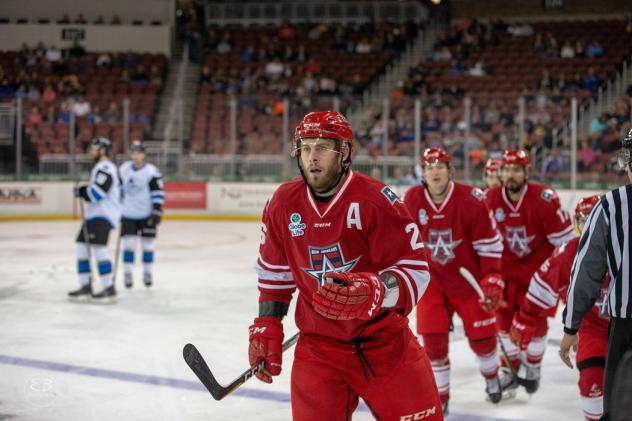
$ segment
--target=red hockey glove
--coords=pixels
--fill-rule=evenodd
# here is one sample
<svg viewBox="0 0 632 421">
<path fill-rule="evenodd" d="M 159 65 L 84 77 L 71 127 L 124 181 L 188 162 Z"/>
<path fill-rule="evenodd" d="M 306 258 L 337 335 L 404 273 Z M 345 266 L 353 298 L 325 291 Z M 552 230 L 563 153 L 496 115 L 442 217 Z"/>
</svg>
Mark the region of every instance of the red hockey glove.
<svg viewBox="0 0 632 421">
<path fill-rule="evenodd" d="M 479 301 L 483 309 L 489 312 L 496 311 L 500 305 L 503 295 L 505 283 L 499 274 L 489 273 L 481 280 L 480 285 L 485 297 L 484 301 Z"/>
<path fill-rule="evenodd" d="M 272 316 L 256 317 L 254 323 L 249 328 L 249 361 L 252 366 L 263 360 L 265 362 L 264 369 L 256 373 L 256 377 L 266 383 L 272 383 L 272 376 L 280 375 L 282 366 L 282 345 L 284 337 L 282 322 L 277 318 Z"/>
<path fill-rule="evenodd" d="M 327 279 L 326 283 L 315 292 L 312 297 L 315 310 L 324 317 L 336 320 L 349 320 L 354 319 L 367 320 L 373 317 L 380 309 L 384 299 L 385 289 L 384 285 L 377 275 L 369 272 L 351 273 L 333 272 L 325 275 Z"/>
<path fill-rule="evenodd" d="M 512 321 L 512 325 L 510 329 L 510 340 L 523 350 L 525 350 L 532 339 L 535 331 L 536 318 L 528 315 L 521 309 L 521 310 L 516 313 Z"/>
</svg>

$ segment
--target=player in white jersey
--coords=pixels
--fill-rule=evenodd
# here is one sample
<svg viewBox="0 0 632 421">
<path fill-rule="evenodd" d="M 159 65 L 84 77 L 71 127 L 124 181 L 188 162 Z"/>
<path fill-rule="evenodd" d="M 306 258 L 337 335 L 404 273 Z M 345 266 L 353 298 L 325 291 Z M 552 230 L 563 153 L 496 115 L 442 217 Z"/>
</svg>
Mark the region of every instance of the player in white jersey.
<svg viewBox="0 0 632 421">
<path fill-rule="evenodd" d="M 152 269 L 154 258 L 154 243 L 157 227 L 161 220 L 162 206 L 164 199 L 162 176 L 159 170 L 152 164 L 145 162 L 145 148 L 141 141 L 134 141 L 130 147 L 132 160 L 124 163 L 120 166 L 120 173 L 123 185 L 122 233 L 124 245 L 123 260 L 124 264 L 125 286 L 130 289 L 133 284 L 133 273 L 134 255 L 140 234 L 141 247 L 143 251 L 143 282 L 148 288 L 153 283 Z"/>
<path fill-rule="evenodd" d="M 76 239 L 77 245 L 78 273 L 81 287 L 74 291 L 69 292 L 69 297 L 78 298 L 91 296 L 98 299 L 116 296 L 112 275 L 112 265 L 107 246 L 110 230 L 117 228 L 121 214 L 120 201 L 120 182 L 115 164 L 110 161 L 111 141 L 105 138 L 96 138 L 91 142 L 90 153 L 94 160 L 95 164 L 92 170 L 89 184 L 75 188 L 74 196 L 86 201 L 83 224 Z M 93 294 L 91 278 L 90 259 L 91 255 L 95 257 L 103 288 L 101 292 Z M 84 230 L 88 232 L 88 242 L 84 236 Z"/>
</svg>

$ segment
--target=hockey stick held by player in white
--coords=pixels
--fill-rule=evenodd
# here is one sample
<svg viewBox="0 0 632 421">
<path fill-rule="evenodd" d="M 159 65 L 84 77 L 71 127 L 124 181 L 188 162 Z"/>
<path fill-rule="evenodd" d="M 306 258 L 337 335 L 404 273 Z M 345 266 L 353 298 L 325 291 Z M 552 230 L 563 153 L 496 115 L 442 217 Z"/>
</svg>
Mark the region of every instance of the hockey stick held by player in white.
<svg viewBox="0 0 632 421">
<path fill-rule="evenodd" d="M 213 397 L 214 399 L 219 401 L 240 387 L 258 372 L 263 369 L 264 365 L 263 361 L 253 365 L 241 374 L 227 386 L 223 386 L 218 382 L 200 353 L 194 345 L 190 344 L 186 344 L 183 349 L 183 356 L 187 364 Z M 282 344 L 282 351 L 284 352 L 295 344 L 299 338 L 299 333 L 297 333 Z"/>
</svg>

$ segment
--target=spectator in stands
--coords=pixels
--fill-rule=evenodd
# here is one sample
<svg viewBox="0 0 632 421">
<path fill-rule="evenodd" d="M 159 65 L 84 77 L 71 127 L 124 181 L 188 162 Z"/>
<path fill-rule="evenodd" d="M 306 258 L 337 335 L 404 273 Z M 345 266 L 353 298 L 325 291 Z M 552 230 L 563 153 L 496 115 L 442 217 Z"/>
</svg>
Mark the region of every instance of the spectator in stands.
<svg viewBox="0 0 632 421">
<path fill-rule="evenodd" d="M 604 50 L 600 43 L 598 41 L 594 40 L 587 46 L 585 53 L 587 57 L 600 57 L 604 54 Z"/>
<path fill-rule="evenodd" d="M 204 84 L 208 84 L 210 85 L 212 81 L 212 73 L 210 69 L 206 64 L 202 68 L 201 79 L 201 83 Z"/>
<path fill-rule="evenodd" d="M 363 37 L 357 44 L 355 49 L 356 53 L 363 54 L 367 54 L 371 52 L 372 50 L 372 46 L 368 39 L 364 38 Z"/>
<path fill-rule="evenodd" d="M 290 23 L 286 22 L 279 28 L 278 33 L 278 38 L 283 41 L 291 41 L 295 39 L 297 34 L 296 29 Z"/>
<path fill-rule="evenodd" d="M 35 124 L 42 122 L 42 115 L 39 109 L 39 107 L 35 106 L 33 106 L 28 114 L 26 119 L 28 123 Z"/>
<path fill-rule="evenodd" d="M 575 51 L 570 41 L 566 40 L 568 41 L 565 41 L 560 51 L 560 57 L 564 59 L 570 59 L 575 57 Z"/>
<path fill-rule="evenodd" d="M 303 79 L 301 83 L 302 86 L 308 94 L 310 94 L 316 91 L 317 91 L 317 87 L 318 85 L 316 80 L 313 76 L 311 72 L 307 72 Z"/>
<path fill-rule="evenodd" d="M 546 68 L 542 70 L 542 74 L 537 86 L 540 89 L 551 89 L 553 86 L 554 82 L 550 75 L 549 71 Z"/>
<path fill-rule="evenodd" d="M 444 47 L 440 49 L 441 50 L 435 52 L 434 56 L 434 60 L 437 61 L 448 61 L 452 60 L 452 54 L 449 48 L 448 47 Z"/>
<path fill-rule="evenodd" d="M 131 82 L 136 83 L 143 85 L 146 85 L 149 81 L 149 75 L 144 65 L 140 64 L 138 64 L 135 69 L 134 73 L 131 77 Z"/>
<path fill-rule="evenodd" d="M 332 95 L 337 93 L 337 83 L 335 79 L 326 73 L 321 76 L 319 83 L 319 93 L 326 95 Z"/>
<path fill-rule="evenodd" d="M 477 60 L 474 66 L 469 69 L 468 73 L 472 76 L 480 77 L 481 76 L 485 76 L 487 73 L 486 67 L 483 62 L 482 59 L 478 59 L 480 60 Z"/>
<path fill-rule="evenodd" d="M 550 179 L 564 170 L 564 161 L 559 148 L 553 148 L 549 153 L 547 157 L 545 158 L 543 166 L 543 174 L 545 179 Z"/>
<path fill-rule="evenodd" d="M 230 40 L 230 34 L 229 32 L 225 32 L 223 36 L 221 41 L 217 44 L 216 50 L 218 54 L 224 55 L 228 54 L 232 50 L 232 46 Z"/>
<path fill-rule="evenodd" d="M 596 162 L 597 158 L 594 150 L 586 139 L 582 139 L 581 142 L 581 147 L 579 151 L 580 158 L 579 163 L 579 171 L 585 171 L 589 170 L 592 165 Z"/>
<path fill-rule="evenodd" d="M 310 57 L 304 67 L 304 71 L 307 75 L 307 73 L 311 73 L 313 75 L 317 75 L 321 72 L 322 68 L 322 64 L 321 63 L 316 61 L 315 59 Z"/>
<path fill-rule="evenodd" d="M 507 28 L 507 32 L 514 37 L 529 37 L 533 35 L 534 31 L 532 27 L 527 23 L 517 24 L 511 25 Z"/>
<path fill-rule="evenodd" d="M 62 59 L 62 51 L 53 45 L 46 51 L 46 56 L 45 54 L 46 59 L 49 63 L 53 63 L 58 61 Z"/>
<path fill-rule="evenodd" d="M 541 33 L 536 33 L 534 38 L 533 47 L 536 52 L 542 52 L 545 50 L 545 46 L 543 37 Z"/>
<path fill-rule="evenodd" d="M 609 117 L 607 113 L 602 113 L 591 121 L 589 128 L 589 135 L 594 133 L 600 136 L 609 129 Z"/>
<path fill-rule="evenodd" d="M 56 22 L 59 24 L 70 24 L 71 22 L 69 17 L 68 14 L 64 14 L 61 19 L 60 19 Z"/>
<path fill-rule="evenodd" d="M 568 84 L 565 77 L 565 73 L 561 70 L 560 72 L 557 79 L 555 83 L 555 88 L 556 86 L 559 90 L 559 91 L 563 93 L 568 87 Z"/>
<path fill-rule="evenodd" d="M 40 100 L 41 94 L 39 89 L 35 82 L 34 82 L 29 85 L 28 91 L 26 97 L 29 101 L 36 102 Z"/>
<path fill-rule="evenodd" d="M 69 50 L 69 56 L 72 58 L 82 58 L 86 55 L 86 51 L 84 47 L 80 45 L 78 40 L 73 41 L 73 45 Z"/>
<path fill-rule="evenodd" d="M 89 114 L 91 110 L 91 105 L 84 96 L 79 96 L 72 106 L 72 111 L 75 116 L 79 118 L 83 118 Z"/>
<path fill-rule="evenodd" d="M 103 120 L 101 113 L 100 107 L 97 105 L 95 105 L 86 116 L 86 121 L 92 124 L 101 123 Z"/>
<path fill-rule="evenodd" d="M 460 62 L 456 60 L 452 60 L 449 68 L 448 71 L 453 74 L 460 74 L 464 72 L 464 69 Z"/>
<path fill-rule="evenodd" d="M 96 25 L 101 25 L 105 24 L 105 21 L 102 15 L 98 15 L 97 19 L 92 23 Z"/>
<path fill-rule="evenodd" d="M 76 24 L 87 24 L 87 20 L 85 18 L 82 13 L 79 13 L 77 17 L 74 22 Z"/>
<path fill-rule="evenodd" d="M 272 61 L 268 62 L 265 67 L 265 73 L 270 79 L 274 80 L 278 80 L 284 72 L 285 67 L 278 57 L 275 57 Z"/>
<path fill-rule="evenodd" d="M 596 92 L 599 85 L 600 81 L 595 71 L 594 67 L 590 66 L 588 69 L 588 73 L 583 77 L 583 87 L 589 90 L 594 93 Z"/>
<path fill-rule="evenodd" d="M 60 109 L 58 114 L 56 120 L 57 121 L 67 124 L 69 124 L 70 120 L 70 110 L 67 101 L 62 101 L 60 105 Z"/>
<path fill-rule="evenodd" d="M 581 40 L 577 40 L 575 43 L 575 49 L 574 47 L 576 57 L 583 57 L 585 54 L 585 49 L 582 41 Z"/>
<path fill-rule="evenodd" d="M 102 118 L 105 123 L 114 124 L 121 120 L 121 114 L 118 107 L 117 102 L 111 101 L 109 105 L 107 110 L 103 113 Z"/>
<path fill-rule="evenodd" d="M 96 65 L 99 67 L 104 67 L 108 68 L 111 66 L 112 62 L 112 58 L 109 53 L 105 52 L 101 52 L 98 56 L 96 60 Z"/>
<path fill-rule="evenodd" d="M 158 67 L 154 64 L 155 65 L 151 65 L 149 77 L 149 83 L 154 86 L 156 86 L 159 90 L 162 86 L 163 82 L 163 76 Z"/>
<path fill-rule="evenodd" d="M 24 84 L 20 84 L 18 88 L 15 90 L 14 95 L 14 99 L 26 98 L 28 92 L 26 87 Z"/>
<path fill-rule="evenodd" d="M 255 49 L 253 45 L 248 45 L 247 48 L 240 53 L 240 60 L 243 62 L 252 62 L 257 61 L 257 55 L 255 51 Z"/>
</svg>

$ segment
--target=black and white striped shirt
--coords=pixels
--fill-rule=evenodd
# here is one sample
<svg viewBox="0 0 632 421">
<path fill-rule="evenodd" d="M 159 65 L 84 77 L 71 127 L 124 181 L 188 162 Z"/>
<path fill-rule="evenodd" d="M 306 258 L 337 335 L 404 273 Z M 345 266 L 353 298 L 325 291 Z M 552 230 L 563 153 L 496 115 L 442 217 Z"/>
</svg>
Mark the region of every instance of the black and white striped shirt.
<svg viewBox="0 0 632 421">
<path fill-rule="evenodd" d="M 632 183 L 611 191 L 603 196 L 600 201 L 593 209 L 584 226 L 577 253 L 572 268 L 570 284 L 568 291 L 567 304 L 563 314 L 564 330 L 571 335 L 579 329 L 583 316 L 590 310 L 598 296 L 607 270 L 611 279 L 604 303 L 610 316 L 620 318 L 632 318 L 632 295 L 630 275 L 630 260 L 631 256 L 630 239 L 632 232 L 630 217 L 632 213 Z"/>
</svg>

